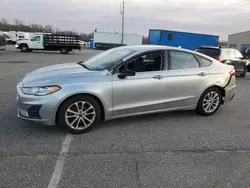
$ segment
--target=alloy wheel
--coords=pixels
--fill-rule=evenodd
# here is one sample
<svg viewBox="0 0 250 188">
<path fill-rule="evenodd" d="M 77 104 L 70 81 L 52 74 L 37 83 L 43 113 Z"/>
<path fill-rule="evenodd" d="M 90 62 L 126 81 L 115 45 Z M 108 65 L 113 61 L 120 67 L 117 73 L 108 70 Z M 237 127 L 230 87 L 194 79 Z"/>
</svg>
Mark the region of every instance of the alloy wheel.
<svg viewBox="0 0 250 188">
<path fill-rule="evenodd" d="M 213 112 L 218 108 L 220 100 L 220 97 L 218 93 L 214 91 L 210 91 L 212 92 L 206 93 L 208 94 L 204 97 L 203 104 L 204 111 L 208 113 L 212 113 Z"/>
<path fill-rule="evenodd" d="M 77 130 L 82 130 L 88 128 L 94 122 L 96 115 L 95 108 L 89 103 L 85 101 L 78 101 L 69 106 L 65 113 L 65 120 L 68 125 L 69 126 L 74 129 Z"/>
</svg>

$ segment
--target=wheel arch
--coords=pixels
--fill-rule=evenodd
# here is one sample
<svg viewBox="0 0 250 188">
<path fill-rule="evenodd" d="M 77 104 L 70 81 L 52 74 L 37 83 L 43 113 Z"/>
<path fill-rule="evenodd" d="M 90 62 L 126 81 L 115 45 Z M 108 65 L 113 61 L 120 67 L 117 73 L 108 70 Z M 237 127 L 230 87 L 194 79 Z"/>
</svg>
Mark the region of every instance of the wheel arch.
<svg viewBox="0 0 250 188">
<path fill-rule="evenodd" d="M 20 48 L 21 46 L 25 46 L 29 47 L 27 43 L 21 43 L 19 44 Z"/>
<path fill-rule="evenodd" d="M 221 91 L 222 99 L 222 104 L 224 104 L 223 96 L 224 98 L 225 96 L 225 89 L 222 87 L 218 85 L 212 85 L 208 87 L 201 93 L 201 94 L 199 98 L 200 101 L 200 98 L 204 92 L 211 88 L 215 88 L 219 89 L 220 93 Z M 197 104 L 198 106 L 198 103 Z"/>
<path fill-rule="evenodd" d="M 89 93 L 75 93 L 77 94 L 73 94 L 69 96 L 68 96 L 61 101 L 56 110 L 55 121 L 56 124 L 58 120 L 58 113 L 60 108 L 65 102 L 71 98 L 78 96 L 88 96 L 92 97 L 96 100 L 100 107 L 101 111 L 101 120 L 105 120 L 105 116 L 106 114 L 104 102 L 97 96 L 95 94 Z"/>
</svg>

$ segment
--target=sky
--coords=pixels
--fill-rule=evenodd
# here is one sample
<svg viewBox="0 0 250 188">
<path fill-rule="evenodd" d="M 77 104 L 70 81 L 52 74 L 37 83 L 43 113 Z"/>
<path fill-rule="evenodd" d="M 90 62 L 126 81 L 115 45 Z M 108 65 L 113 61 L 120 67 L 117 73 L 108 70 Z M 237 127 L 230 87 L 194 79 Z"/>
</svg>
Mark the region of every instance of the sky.
<svg viewBox="0 0 250 188">
<path fill-rule="evenodd" d="M 221 40 L 227 40 L 229 34 L 250 30 L 250 0 L 125 0 L 125 19 L 124 23 L 126 33 L 136 33 L 148 36 L 149 29 L 158 29 L 173 30 L 189 32 L 211 34 L 219 35 Z M 1 0 L 0 9 L 0 18 L 3 17 L 11 21 L 14 19 L 19 19 L 23 21 L 27 24 L 36 23 L 44 25 L 51 25 L 62 30 L 73 30 L 79 32 L 91 32 L 97 29 L 103 31 L 121 31 L 121 17 L 120 10 L 121 0 Z"/>
</svg>

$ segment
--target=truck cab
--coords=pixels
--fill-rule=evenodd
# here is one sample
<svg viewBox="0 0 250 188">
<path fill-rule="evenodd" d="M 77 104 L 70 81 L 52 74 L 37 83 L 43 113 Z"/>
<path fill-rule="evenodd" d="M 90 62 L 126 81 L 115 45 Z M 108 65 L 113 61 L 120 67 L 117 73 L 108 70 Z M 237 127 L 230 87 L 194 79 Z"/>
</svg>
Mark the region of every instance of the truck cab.
<svg viewBox="0 0 250 188">
<path fill-rule="evenodd" d="M 43 35 L 36 35 L 34 36 L 30 39 L 21 40 L 17 41 L 16 48 L 20 49 L 23 53 L 24 52 L 35 50 L 40 50 L 44 49 L 43 42 Z"/>
</svg>

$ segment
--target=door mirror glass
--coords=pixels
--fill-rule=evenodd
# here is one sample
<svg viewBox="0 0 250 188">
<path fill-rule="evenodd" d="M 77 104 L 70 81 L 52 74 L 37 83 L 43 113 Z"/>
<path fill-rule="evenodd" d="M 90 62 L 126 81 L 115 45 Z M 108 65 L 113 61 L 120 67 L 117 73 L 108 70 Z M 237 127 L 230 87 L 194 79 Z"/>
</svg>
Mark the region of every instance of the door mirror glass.
<svg viewBox="0 0 250 188">
<path fill-rule="evenodd" d="M 118 78 L 123 79 L 127 77 L 128 76 L 135 76 L 135 74 L 136 74 L 134 70 L 124 70 L 124 71 L 118 74 Z"/>
</svg>

